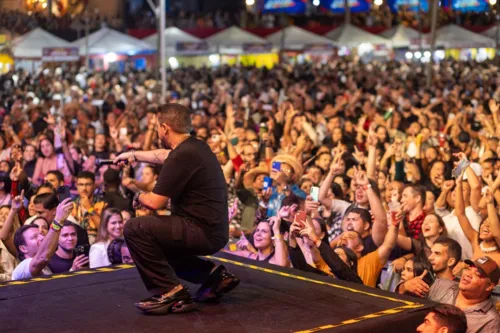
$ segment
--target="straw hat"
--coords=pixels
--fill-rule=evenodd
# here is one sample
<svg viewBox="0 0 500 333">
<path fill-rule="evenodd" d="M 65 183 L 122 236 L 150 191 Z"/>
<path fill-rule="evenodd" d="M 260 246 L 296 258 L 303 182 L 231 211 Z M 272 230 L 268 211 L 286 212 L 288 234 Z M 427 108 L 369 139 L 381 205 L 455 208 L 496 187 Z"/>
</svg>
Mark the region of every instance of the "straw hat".
<svg viewBox="0 0 500 333">
<path fill-rule="evenodd" d="M 289 154 L 279 154 L 272 159 L 271 164 L 275 162 L 285 163 L 291 166 L 294 172 L 294 176 L 293 179 L 294 183 L 296 183 L 301 179 L 303 172 L 303 168 L 301 164 L 299 163 L 295 157 Z"/>
<path fill-rule="evenodd" d="M 270 170 L 269 170 L 268 166 L 264 163 L 260 163 L 257 167 L 251 169 L 247 172 L 245 174 L 243 179 L 243 183 L 244 187 L 248 189 L 252 189 L 253 188 L 253 184 L 255 180 L 259 175 L 264 174 L 269 175 Z"/>
</svg>

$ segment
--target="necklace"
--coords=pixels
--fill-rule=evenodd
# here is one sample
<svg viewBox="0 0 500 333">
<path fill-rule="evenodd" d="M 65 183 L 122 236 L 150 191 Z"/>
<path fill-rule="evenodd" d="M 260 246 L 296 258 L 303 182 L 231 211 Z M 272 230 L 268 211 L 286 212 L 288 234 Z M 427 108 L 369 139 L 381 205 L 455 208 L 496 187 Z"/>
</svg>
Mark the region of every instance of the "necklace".
<svg viewBox="0 0 500 333">
<path fill-rule="evenodd" d="M 497 245 L 490 247 L 484 247 L 482 241 L 479 245 L 480 248 L 482 252 L 487 253 L 489 253 L 494 252 L 498 250 L 498 246 Z"/>
</svg>

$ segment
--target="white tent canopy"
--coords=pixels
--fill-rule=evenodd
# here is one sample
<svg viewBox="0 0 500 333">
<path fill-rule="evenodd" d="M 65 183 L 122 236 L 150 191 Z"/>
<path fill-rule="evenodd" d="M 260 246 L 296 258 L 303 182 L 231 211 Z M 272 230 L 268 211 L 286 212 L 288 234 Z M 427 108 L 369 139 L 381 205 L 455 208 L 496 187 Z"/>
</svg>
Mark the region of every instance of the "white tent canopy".
<svg viewBox="0 0 500 333">
<path fill-rule="evenodd" d="M 448 48 L 481 48 L 494 47 L 495 43 L 492 39 L 487 37 L 470 31 L 453 24 L 449 24 L 449 25 L 442 27 L 437 30 L 436 45 L 441 47 Z"/>
<path fill-rule="evenodd" d="M 279 31 L 274 33 L 270 35 L 266 38 L 268 42 L 272 43 L 275 47 L 281 47 L 283 34 L 284 34 L 284 48 L 290 50 L 301 50 L 310 45 L 331 45 L 334 43 L 327 38 L 324 37 L 305 30 L 301 28 L 295 26 L 291 26 Z"/>
<path fill-rule="evenodd" d="M 205 39 L 209 45 L 215 45 L 219 49 L 219 53 L 234 54 L 243 53 L 243 46 L 246 44 L 263 44 L 263 45 L 268 43 L 266 40 L 237 27 L 232 26 L 209 37 Z"/>
<path fill-rule="evenodd" d="M 494 40 L 495 41 L 497 37 L 497 29 L 498 29 L 497 25 L 495 25 L 490 28 L 482 33 L 481 33 L 482 35 L 490 38 Z"/>
<path fill-rule="evenodd" d="M 370 33 L 353 25 L 349 24 L 345 24 L 325 34 L 325 37 L 331 40 L 339 46 L 343 46 L 349 48 L 353 48 L 357 47 L 361 44 L 368 43 L 368 44 L 379 45 L 383 44 L 387 45 L 391 42 L 385 38 Z"/>
<path fill-rule="evenodd" d="M 175 50 L 177 43 L 182 42 L 199 42 L 200 39 L 187 33 L 176 27 L 170 27 L 165 29 L 164 33 L 165 45 L 167 49 L 173 49 Z M 145 42 L 155 49 L 157 48 L 159 35 L 160 34 L 156 33 L 148 37 L 143 40 Z"/>
<path fill-rule="evenodd" d="M 393 48 L 398 48 L 409 47 L 413 40 L 419 40 L 420 36 L 419 32 L 411 28 L 406 27 L 402 25 L 397 26 L 392 28 L 382 33 L 379 35 L 390 40 Z M 422 38 L 426 35 L 422 34 Z"/>
<path fill-rule="evenodd" d="M 59 38 L 40 28 L 37 28 L 13 40 L 10 46 L 13 53 L 14 58 L 36 58 L 34 59 L 42 58 L 42 48 L 65 48 L 72 47 L 71 43 Z"/>
<path fill-rule="evenodd" d="M 89 54 L 125 53 L 129 55 L 140 53 L 141 51 L 152 50 L 153 48 L 147 43 L 131 36 L 109 28 L 104 27 L 88 36 Z M 85 37 L 84 37 L 72 43 L 76 46 L 80 47 L 80 54 L 85 54 L 86 50 L 85 51 L 86 44 Z"/>
</svg>

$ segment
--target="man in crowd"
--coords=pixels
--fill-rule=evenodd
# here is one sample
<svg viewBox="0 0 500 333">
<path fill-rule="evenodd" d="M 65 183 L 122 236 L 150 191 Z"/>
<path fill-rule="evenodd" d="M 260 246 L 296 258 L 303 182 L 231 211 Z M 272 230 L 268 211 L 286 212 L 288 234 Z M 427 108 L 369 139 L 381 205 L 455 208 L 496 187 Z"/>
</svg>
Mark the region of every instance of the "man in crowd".
<svg viewBox="0 0 500 333">
<path fill-rule="evenodd" d="M 466 333 L 467 329 L 467 323 L 465 314 L 462 310 L 452 305 L 442 304 L 434 306 L 425 318 L 423 323 L 417 327 L 416 333 Z"/>
<path fill-rule="evenodd" d="M 405 228 L 408 236 L 417 239 L 422 231 L 422 225 L 426 215 L 423 209 L 425 202 L 426 197 L 425 192 L 418 187 L 414 185 L 407 185 L 403 191 L 401 201 L 403 211 L 406 213 L 405 218 Z"/>
<path fill-rule="evenodd" d="M 75 253 L 75 249 L 77 245 L 77 225 L 68 221 L 65 221 L 61 230 L 59 237 L 58 248 L 54 255 L 51 257 L 47 266 L 52 273 L 60 273 L 79 270 L 87 266 L 89 261 L 88 254 L 83 253 L 76 255 Z M 81 246 L 81 248 L 85 248 L 85 246 Z"/>
<path fill-rule="evenodd" d="M 462 254 L 461 248 L 457 241 L 447 237 L 441 237 L 436 240 L 431 248 L 431 254 L 429 257 L 429 261 L 432 266 L 432 269 L 438 279 L 455 280 L 455 277 L 453 273 L 453 270 L 460 261 Z"/>
<path fill-rule="evenodd" d="M 95 194 L 95 175 L 92 173 L 87 171 L 83 171 L 78 174 L 76 185 L 78 192 L 78 196 L 74 202 L 74 208 L 71 215 L 83 229 L 87 231 L 90 243 L 94 244 L 97 233 L 97 229 L 100 223 L 100 217 L 106 205 L 99 196 Z"/>
<path fill-rule="evenodd" d="M 464 311 L 467 319 L 468 333 L 491 333 L 500 331 L 500 316 L 497 311 L 491 295 L 494 288 L 498 283 L 500 279 L 500 270 L 496 262 L 489 257 L 485 256 L 477 259 L 475 261 L 465 260 L 469 266 L 465 269 L 459 282 L 443 279 L 437 279 L 430 287 L 421 280 L 427 274 L 427 270 L 422 275 L 411 280 L 404 284 L 407 291 L 420 295 L 427 294 L 428 299 L 436 302 L 454 305 Z"/>
<path fill-rule="evenodd" d="M 40 233 L 36 225 L 25 225 L 18 229 L 14 237 L 14 244 L 18 252 L 18 258 L 21 262 L 14 270 L 12 274 L 12 279 L 15 280 L 31 278 L 36 276 L 52 274 L 48 267 L 49 261 L 56 251 L 58 246 L 59 235 L 64 222 L 69 215 L 73 206 L 70 199 L 66 199 L 57 206 L 55 217 L 52 221 L 51 227 L 48 233 L 45 237 Z"/>
</svg>

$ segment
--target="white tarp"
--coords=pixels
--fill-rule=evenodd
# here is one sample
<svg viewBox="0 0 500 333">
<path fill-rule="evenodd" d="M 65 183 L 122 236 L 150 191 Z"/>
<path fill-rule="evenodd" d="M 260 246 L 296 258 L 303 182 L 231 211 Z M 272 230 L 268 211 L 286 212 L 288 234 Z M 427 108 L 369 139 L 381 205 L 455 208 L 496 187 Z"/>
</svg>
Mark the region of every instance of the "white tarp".
<svg viewBox="0 0 500 333">
<path fill-rule="evenodd" d="M 140 52 L 154 49 L 148 43 L 118 31 L 105 27 L 104 27 L 88 36 L 89 54 L 125 53 L 129 55 L 140 53 Z M 83 55 L 87 52 L 85 51 L 86 44 L 85 37 L 83 37 L 72 44 L 80 48 L 80 54 Z"/>
<path fill-rule="evenodd" d="M 393 48 L 401 48 L 410 47 L 413 40 L 418 40 L 420 37 L 420 33 L 414 29 L 406 27 L 402 25 L 397 26 L 392 28 L 381 33 L 380 36 L 389 39 L 391 43 Z M 421 34 L 423 38 L 426 34 Z"/>
<path fill-rule="evenodd" d="M 202 40 L 192 35 L 187 33 L 176 27 L 170 27 L 165 29 L 164 33 L 165 45 L 167 49 L 173 49 L 175 50 L 177 43 L 182 42 L 198 42 Z M 142 40 L 155 49 L 157 48 L 159 35 L 160 34 L 156 33 Z"/>
<path fill-rule="evenodd" d="M 301 28 L 295 26 L 291 26 L 284 29 L 274 33 L 270 35 L 266 38 L 267 41 L 273 44 L 273 46 L 280 48 L 282 45 L 283 33 L 284 37 L 283 44 L 285 49 L 292 50 L 302 50 L 312 45 L 333 45 L 332 41 L 324 37 L 305 30 Z"/>
<path fill-rule="evenodd" d="M 436 43 L 437 46 L 447 48 L 483 48 L 494 47 L 495 43 L 493 39 L 487 37 L 470 31 L 453 24 L 449 24 L 449 25 L 442 27 L 437 30 Z"/>
<path fill-rule="evenodd" d="M 42 58 L 42 52 L 43 48 L 68 48 L 72 46 L 70 43 L 40 28 L 37 28 L 23 35 L 18 37 L 11 42 L 9 46 L 11 48 L 14 58 L 33 58 L 35 59 Z"/>
<path fill-rule="evenodd" d="M 496 26 L 499 24 L 497 22 L 497 25 L 493 26 L 487 30 L 480 34 L 482 34 L 482 35 L 490 38 L 494 40 L 495 41 L 497 37 L 497 31 L 500 27 Z M 500 32 L 499 34 L 499 39 L 500 37 Z"/>
<path fill-rule="evenodd" d="M 385 38 L 369 33 L 362 29 L 350 24 L 345 24 L 331 31 L 324 36 L 333 41 L 337 46 L 341 46 L 349 48 L 354 48 L 360 46 L 360 44 L 385 45 L 390 45 L 390 41 Z"/>
<path fill-rule="evenodd" d="M 205 39 L 210 46 L 216 46 L 219 53 L 228 54 L 239 54 L 244 52 L 243 49 L 244 45 L 251 44 L 259 45 L 260 44 L 264 45 L 269 43 L 266 40 L 237 27 L 233 26 L 223 30 Z"/>
</svg>

